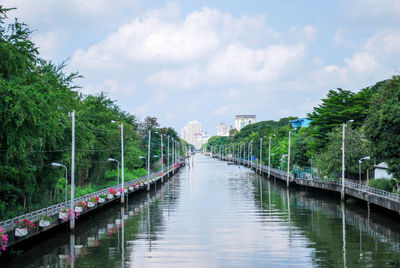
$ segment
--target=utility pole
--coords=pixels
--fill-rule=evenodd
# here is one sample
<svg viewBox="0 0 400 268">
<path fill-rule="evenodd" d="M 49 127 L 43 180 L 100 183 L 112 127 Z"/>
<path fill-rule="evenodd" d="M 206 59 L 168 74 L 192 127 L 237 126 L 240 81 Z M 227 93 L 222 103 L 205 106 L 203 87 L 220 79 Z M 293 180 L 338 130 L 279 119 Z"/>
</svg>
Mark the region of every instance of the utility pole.
<svg viewBox="0 0 400 268">
<path fill-rule="evenodd" d="M 291 131 L 289 131 L 289 135 L 288 150 L 288 160 L 287 175 L 287 187 L 289 187 L 290 179 L 290 162 L 291 146 Z"/>
<path fill-rule="evenodd" d="M 121 175 L 122 179 L 121 186 L 122 190 L 121 195 L 121 203 L 125 203 L 124 194 L 125 190 L 124 185 L 124 133 L 123 124 L 122 122 L 120 126 L 121 128 Z"/>
<path fill-rule="evenodd" d="M 72 230 L 73 231 L 75 227 L 74 202 L 75 181 L 75 110 L 73 110 L 71 114 L 72 118 L 72 142 L 71 161 L 71 200 L 70 204 L 71 214 L 72 214 L 70 218 L 70 230 Z"/>
</svg>

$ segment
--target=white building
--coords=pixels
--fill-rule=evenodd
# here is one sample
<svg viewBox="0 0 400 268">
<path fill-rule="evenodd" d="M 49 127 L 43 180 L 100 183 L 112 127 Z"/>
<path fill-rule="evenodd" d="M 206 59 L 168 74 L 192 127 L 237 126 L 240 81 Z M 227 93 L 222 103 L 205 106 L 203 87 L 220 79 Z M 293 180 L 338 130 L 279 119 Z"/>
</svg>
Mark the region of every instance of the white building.
<svg viewBox="0 0 400 268">
<path fill-rule="evenodd" d="M 193 145 L 197 148 L 195 149 L 200 149 L 201 145 L 207 142 L 209 138 L 207 134 L 202 131 L 202 124 L 199 122 L 195 120 L 191 121 L 189 121 L 182 130 L 181 132 L 181 136 L 184 140 Z"/>
<path fill-rule="evenodd" d="M 383 178 L 388 179 L 392 179 L 393 177 L 391 173 L 390 175 L 387 171 L 388 169 L 388 165 L 384 162 L 381 163 L 373 166 L 374 170 L 374 178 L 376 179 Z"/>
<path fill-rule="evenodd" d="M 216 127 L 217 131 L 217 136 L 229 136 L 229 133 L 232 128 L 232 126 L 228 125 L 223 124 L 225 123 L 219 123 L 221 124 Z"/>
<path fill-rule="evenodd" d="M 252 124 L 256 123 L 256 115 L 236 115 L 235 120 L 235 128 L 239 131 L 246 126 Z"/>
</svg>

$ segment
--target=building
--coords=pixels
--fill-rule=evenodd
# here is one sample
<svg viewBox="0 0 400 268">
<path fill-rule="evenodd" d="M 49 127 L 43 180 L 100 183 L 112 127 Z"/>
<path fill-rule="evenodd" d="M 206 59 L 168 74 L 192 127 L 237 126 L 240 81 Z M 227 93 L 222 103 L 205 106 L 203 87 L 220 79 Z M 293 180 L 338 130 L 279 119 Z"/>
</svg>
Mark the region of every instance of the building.
<svg viewBox="0 0 400 268">
<path fill-rule="evenodd" d="M 386 179 L 392 179 L 393 177 L 391 173 L 390 175 L 387 171 L 388 169 L 388 165 L 384 162 L 381 163 L 373 166 L 374 170 L 374 178 L 377 179 L 383 178 Z"/>
<path fill-rule="evenodd" d="M 236 115 L 235 120 L 235 128 L 239 131 L 246 126 L 252 124 L 256 123 L 256 115 Z"/>
<path fill-rule="evenodd" d="M 308 128 L 311 122 L 311 120 L 307 118 L 298 118 L 300 119 L 292 120 L 289 122 L 291 123 L 293 128 L 297 128 L 299 129 L 303 127 Z"/>
<path fill-rule="evenodd" d="M 201 145 L 207 142 L 210 136 L 206 133 L 202 131 L 202 124 L 199 122 L 195 120 L 191 121 L 189 121 L 182 130 L 181 133 L 181 137 L 190 144 L 194 145 L 196 149 L 200 149 Z"/>
<path fill-rule="evenodd" d="M 222 123 L 216 127 L 217 131 L 217 136 L 229 136 L 229 133 L 232 128 L 233 127 L 229 125 L 225 125 L 222 121 Z"/>
</svg>

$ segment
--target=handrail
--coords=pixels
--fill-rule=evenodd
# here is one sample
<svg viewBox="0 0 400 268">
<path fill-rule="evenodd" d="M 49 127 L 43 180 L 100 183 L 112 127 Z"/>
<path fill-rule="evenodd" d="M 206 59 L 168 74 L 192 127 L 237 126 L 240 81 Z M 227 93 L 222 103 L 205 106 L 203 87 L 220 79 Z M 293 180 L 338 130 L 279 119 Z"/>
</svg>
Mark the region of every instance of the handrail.
<svg viewBox="0 0 400 268">
<path fill-rule="evenodd" d="M 70 208 L 71 200 L 67 200 L 69 201 L 60 203 L 28 213 L 9 219 L 0 222 L 0 226 L 6 231 L 12 230 L 14 226 L 14 222 L 18 220 L 20 221 L 26 218 L 31 221 L 35 221 L 39 220 L 39 216 L 44 214 L 50 216 L 58 214 L 60 210 L 64 207 Z M 170 165 L 162 174 L 162 170 L 157 171 L 150 174 L 149 178 L 147 178 L 147 175 L 124 183 L 124 187 L 133 185 L 138 182 L 145 181 L 148 179 L 159 179 L 160 177 L 165 175 L 175 169 L 174 165 Z M 90 193 L 86 195 L 75 198 L 74 201 L 75 204 L 81 201 L 87 201 L 90 197 L 103 194 L 107 194 L 110 188 L 117 189 L 121 185 L 113 185 L 115 186 L 108 187 L 95 192 Z"/>
<path fill-rule="evenodd" d="M 345 181 L 345 185 L 349 188 L 358 189 L 362 191 L 381 196 L 397 201 L 400 201 L 400 194 L 397 194 L 378 189 L 363 185 L 347 181 Z M 226 157 L 227 160 L 231 160 L 248 166 L 255 167 L 259 168 L 259 165 L 255 165 L 253 162 L 243 159 L 234 158 L 230 157 Z M 278 174 L 282 176 L 286 176 L 287 172 L 273 168 L 270 169 L 271 175 L 276 174 Z M 324 181 L 319 178 L 314 176 L 315 180 L 320 181 L 325 183 L 329 183 L 333 184 L 342 185 L 341 181 L 332 182 L 328 182 Z M 269 171 L 268 170 L 268 166 L 261 165 L 261 170 L 265 172 Z M 306 178 L 299 177 L 295 179 L 308 180 L 310 179 Z M 290 179 L 294 178 L 290 173 Z"/>
</svg>

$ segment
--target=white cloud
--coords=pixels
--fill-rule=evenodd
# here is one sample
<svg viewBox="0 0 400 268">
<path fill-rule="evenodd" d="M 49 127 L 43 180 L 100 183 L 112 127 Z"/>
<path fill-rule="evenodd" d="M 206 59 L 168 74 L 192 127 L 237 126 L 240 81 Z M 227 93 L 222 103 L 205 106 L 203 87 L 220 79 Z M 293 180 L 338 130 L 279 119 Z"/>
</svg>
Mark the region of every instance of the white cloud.
<svg viewBox="0 0 400 268">
<path fill-rule="evenodd" d="M 160 87 L 165 88 L 165 87 L 178 89 L 180 88 L 187 89 L 195 87 L 199 85 L 200 81 L 200 74 L 197 67 L 191 66 L 191 67 L 175 70 L 165 70 L 158 72 L 152 74 L 147 77 L 147 82 Z"/>
<path fill-rule="evenodd" d="M 398 16 L 400 16 L 400 1 L 396 0 L 345 0 L 342 4 L 343 9 L 348 13 L 350 17 L 354 17 L 364 19 L 375 19 L 379 18 L 384 19 L 394 18 L 398 19 Z"/>
<path fill-rule="evenodd" d="M 62 44 L 66 42 L 69 38 L 67 33 L 64 31 L 51 31 L 49 32 L 33 34 L 33 41 L 39 48 L 42 57 L 49 58 L 47 59 L 53 58 L 60 48 Z"/>
<path fill-rule="evenodd" d="M 258 83 L 273 82 L 280 78 L 302 60 L 305 55 L 305 47 L 302 45 L 273 45 L 260 49 L 252 49 L 241 44 L 232 44 L 218 54 L 211 60 L 207 70 L 210 81 L 228 83 L 232 82 L 237 83 Z"/>
<path fill-rule="evenodd" d="M 368 39 L 364 46 L 364 50 L 379 55 L 387 55 L 391 57 L 395 54 L 400 54 L 400 30 L 384 30 L 375 34 L 375 35 Z"/>
</svg>

